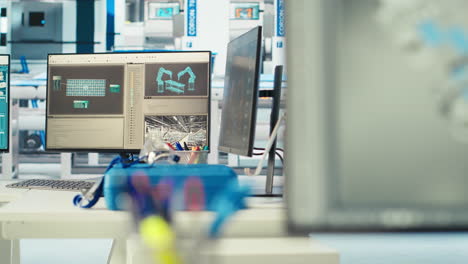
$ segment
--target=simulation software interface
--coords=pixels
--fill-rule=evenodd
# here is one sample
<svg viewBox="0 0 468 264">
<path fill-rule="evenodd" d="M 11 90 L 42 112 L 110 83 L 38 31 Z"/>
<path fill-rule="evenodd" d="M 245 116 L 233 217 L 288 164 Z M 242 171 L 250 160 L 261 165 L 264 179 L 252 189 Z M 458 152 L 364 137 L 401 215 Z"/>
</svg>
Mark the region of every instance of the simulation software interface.
<svg viewBox="0 0 468 264">
<path fill-rule="evenodd" d="M 9 75 L 9 56 L 0 55 L 0 151 L 8 150 L 9 139 L 9 79 L 8 81 Z"/>
<path fill-rule="evenodd" d="M 146 138 L 172 143 L 177 142 L 186 142 L 189 147 L 206 146 L 209 142 L 209 118 L 210 52 L 169 52 L 167 53 L 123 53 L 101 54 L 71 54 L 49 55 L 48 62 L 47 136 L 46 143 L 48 149 L 83 149 L 136 150 L 141 149 Z"/>
</svg>

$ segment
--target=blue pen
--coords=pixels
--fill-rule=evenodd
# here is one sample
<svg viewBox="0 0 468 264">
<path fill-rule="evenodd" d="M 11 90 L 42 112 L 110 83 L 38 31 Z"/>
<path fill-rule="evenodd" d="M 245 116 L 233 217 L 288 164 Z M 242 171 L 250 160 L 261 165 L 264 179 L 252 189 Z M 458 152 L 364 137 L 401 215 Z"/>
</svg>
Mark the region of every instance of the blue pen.
<svg viewBox="0 0 468 264">
<path fill-rule="evenodd" d="M 183 151 L 184 150 L 180 143 L 178 142 L 176 142 L 175 145 L 178 151 Z"/>
</svg>

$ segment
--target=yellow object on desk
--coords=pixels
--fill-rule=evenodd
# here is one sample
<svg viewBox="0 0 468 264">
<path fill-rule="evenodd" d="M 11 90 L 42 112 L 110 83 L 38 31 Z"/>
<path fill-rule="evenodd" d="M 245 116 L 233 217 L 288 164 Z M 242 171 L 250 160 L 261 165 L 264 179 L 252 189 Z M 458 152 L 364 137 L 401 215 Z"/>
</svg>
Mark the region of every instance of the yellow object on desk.
<svg viewBox="0 0 468 264">
<path fill-rule="evenodd" d="M 154 250 L 154 254 L 155 259 L 159 261 L 158 263 L 165 264 L 181 264 L 182 262 L 180 257 L 177 253 L 175 247 L 175 235 L 170 226 L 162 217 L 158 216 L 150 216 L 143 219 L 140 223 L 140 234 L 142 238 L 145 243 L 150 249 Z"/>
</svg>

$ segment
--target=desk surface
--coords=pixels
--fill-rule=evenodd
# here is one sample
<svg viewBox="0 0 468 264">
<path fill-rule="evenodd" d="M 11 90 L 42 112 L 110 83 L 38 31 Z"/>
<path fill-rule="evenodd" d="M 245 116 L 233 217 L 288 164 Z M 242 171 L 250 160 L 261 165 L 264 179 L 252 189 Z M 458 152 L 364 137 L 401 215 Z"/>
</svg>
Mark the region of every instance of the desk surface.
<svg viewBox="0 0 468 264">
<path fill-rule="evenodd" d="M 0 188 L 1 197 L 10 202 L 0 208 L 0 221 L 9 222 L 23 222 L 40 223 L 43 225 L 49 223 L 56 226 L 63 224 L 64 226 L 72 222 L 76 225 L 85 225 L 99 223 L 112 226 L 116 228 L 129 228 L 129 223 L 131 223 L 131 217 L 129 213 L 124 211 L 111 211 L 106 208 L 104 199 L 101 199 L 95 207 L 91 209 L 83 209 L 75 207 L 72 202 L 73 197 L 77 194 L 73 192 L 61 191 L 29 190 L 4 188 L 5 182 Z M 280 199 L 271 199 L 253 198 L 248 201 L 250 209 L 238 212 L 231 220 L 225 232 L 227 236 L 241 237 L 254 235 L 263 237 L 284 236 L 286 224 L 285 219 L 285 213 Z M 210 212 L 202 212 L 196 214 L 196 221 L 194 221 L 194 214 L 187 212 L 176 212 L 176 223 L 181 230 L 190 230 L 194 229 L 194 224 L 201 225 L 195 229 L 200 229 L 212 221 L 214 215 Z M 52 239 L 54 234 L 50 234 Z M 113 229 L 108 232 L 114 232 Z"/>
<path fill-rule="evenodd" d="M 8 180 L 0 180 L 0 204 L 7 203 L 21 197 L 24 193 L 28 191 L 29 190 L 22 189 L 18 189 L 6 188 L 5 185 L 15 182 L 16 181 Z"/>
<path fill-rule="evenodd" d="M 1 233 L 3 238 L 11 240 L 30 238 L 113 238 L 117 241 L 126 241 L 131 230 L 131 219 L 129 213 L 122 211 L 110 211 L 106 209 L 103 198 L 93 209 L 86 210 L 74 207 L 72 203 L 72 199 L 76 193 L 60 191 L 27 190 L 7 189 L 0 187 L 0 192 L 9 193 L 10 202 L 0 208 Z M 306 261 L 311 263 L 332 264 L 338 264 L 338 253 L 332 249 L 306 238 L 294 238 L 286 236 L 285 227 L 285 214 L 280 199 L 267 199 L 253 198 L 248 201 L 252 209 L 240 211 L 229 221 L 223 233 L 223 237 L 212 251 L 205 253 L 215 256 L 225 264 L 238 263 L 302 263 Z M 175 225 L 179 234 L 193 235 L 203 230 L 213 218 L 213 214 L 209 212 L 195 213 L 177 212 L 175 216 Z M 129 261 L 129 259 L 139 259 L 138 251 L 130 250 L 127 257 L 116 254 L 111 259 L 117 259 L 116 263 L 124 263 L 124 258 L 129 263 L 143 263 L 138 260 Z"/>
</svg>

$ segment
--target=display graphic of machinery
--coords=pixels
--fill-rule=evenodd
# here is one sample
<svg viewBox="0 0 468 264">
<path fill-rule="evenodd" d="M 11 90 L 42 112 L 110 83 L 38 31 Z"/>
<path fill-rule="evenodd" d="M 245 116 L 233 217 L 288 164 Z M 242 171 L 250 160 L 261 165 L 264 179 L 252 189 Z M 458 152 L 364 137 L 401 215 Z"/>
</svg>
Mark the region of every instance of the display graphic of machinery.
<svg viewBox="0 0 468 264">
<path fill-rule="evenodd" d="M 187 87 L 187 91 L 194 91 L 195 89 L 195 84 L 196 76 L 193 72 L 189 66 L 177 74 L 177 81 L 173 80 L 173 75 L 172 71 L 168 70 L 163 67 L 160 67 L 157 76 L 156 80 L 157 84 L 157 93 L 164 93 L 166 90 L 172 92 L 179 94 L 183 94 L 186 92 L 185 88 Z M 181 77 L 186 74 L 190 75 L 186 84 L 180 82 Z M 163 75 L 168 75 L 170 79 L 168 80 L 163 80 Z"/>
</svg>

